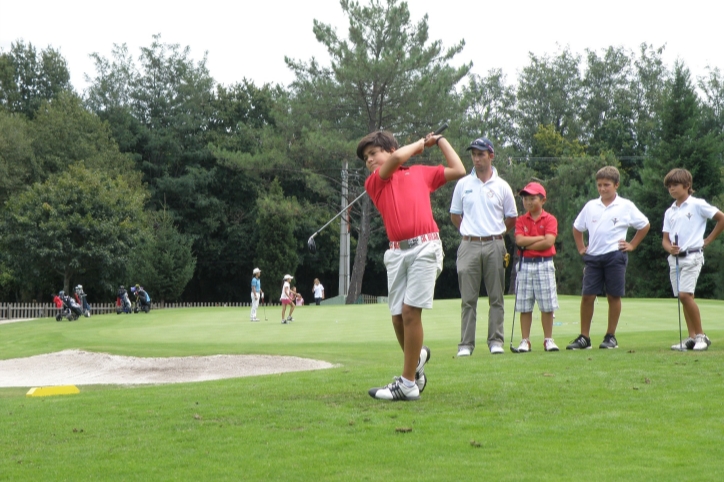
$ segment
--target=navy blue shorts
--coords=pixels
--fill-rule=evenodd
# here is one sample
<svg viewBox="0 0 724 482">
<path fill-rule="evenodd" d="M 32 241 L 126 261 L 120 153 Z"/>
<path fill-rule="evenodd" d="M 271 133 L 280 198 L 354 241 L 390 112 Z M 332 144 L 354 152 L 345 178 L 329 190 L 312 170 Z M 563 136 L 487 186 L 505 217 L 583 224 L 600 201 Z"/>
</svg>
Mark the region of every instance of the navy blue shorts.
<svg viewBox="0 0 724 482">
<path fill-rule="evenodd" d="M 585 264 L 583 278 L 582 295 L 598 295 L 602 294 L 605 287 L 605 294 L 616 297 L 623 297 L 625 293 L 625 274 L 628 261 L 628 253 L 621 251 L 615 251 L 601 255 L 593 255 L 583 254 L 583 260 Z"/>
</svg>

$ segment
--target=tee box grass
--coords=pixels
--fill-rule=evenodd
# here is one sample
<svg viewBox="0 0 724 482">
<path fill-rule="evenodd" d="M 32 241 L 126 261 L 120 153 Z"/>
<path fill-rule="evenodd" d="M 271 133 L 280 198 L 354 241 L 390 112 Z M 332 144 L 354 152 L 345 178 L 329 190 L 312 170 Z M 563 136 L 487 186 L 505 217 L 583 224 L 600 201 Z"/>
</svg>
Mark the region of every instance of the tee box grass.
<svg viewBox="0 0 724 482">
<path fill-rule="evenodd" d="M 703 322 L 713 344 L 707 352 L 673 352 L 669 346 L 679 341 L 676 300 L 625 299 L 617 336 L 620 348 L 613 350 L 596 349 L 604 335 L 607 307 L 604 299 L 597 303 L 592 330 L 593 350 L 570 352 L 563 347 L 579 333 L 578 312 L 580 298 L 562 296 L 553 332 L 562 352 L 545 354 L 539 314 L 534 314 L 531 353 L 490 356 L 486 349 L 487 299 L 479 299 L 478 346 L 472 357 L 455 358 L 460 331 L 460 300 L 436 300 L 434 309 L 423 312 L 425 339 L 433 354 L 426 370 L 429 383 L 419 402 L 386 402 L 370 399 L 367 389 L 386 384 L 401 371 L 402 353 L 396 342 L 386 305 L 307 306 L 296 309 L 294 324 L 282 325 L 277 321 L 250 323 L 248 309 L 226 308 L 159 310 L 149 314 L 96 316 L 70 323 L 46 319 L 0 325 L 0 358 L 6 359 L 73 349 L 146 357 L 240 354 L 294 355 L 337 363 L 334 369 L 194 383 L 148 386 L 81 386 L 78 395 L 26 398 L 28 387 L 0 388 L 0 480 L 376 480 L 722 480 L 724 432 L 722 363 L 724 359 L 724 301 L 699 300 Z M 513 296 L 506 298 L 506 347 L 513 317 Z M 277 320 L 278 309 L 266 308 L 269 320 Z M 520 340 L 517 317 L 514 344 Z"/>
</svg>

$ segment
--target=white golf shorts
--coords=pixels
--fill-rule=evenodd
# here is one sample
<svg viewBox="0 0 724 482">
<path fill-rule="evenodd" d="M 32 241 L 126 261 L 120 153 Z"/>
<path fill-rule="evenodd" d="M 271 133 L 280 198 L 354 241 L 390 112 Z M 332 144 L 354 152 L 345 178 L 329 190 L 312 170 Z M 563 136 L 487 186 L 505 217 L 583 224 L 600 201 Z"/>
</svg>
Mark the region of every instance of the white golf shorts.
<svg viewBox="0 0 724 482">
<path fill-rule="evenodd" d="M 702 252 L 686 255 L 688 256 L 679 259 L 678 267 L 679 275 L 677 290 L 677 275 L 676 258 L 672 256 L 668 256 L 668 261 L 670 269 L 670 279 L 674 296 L 677 297 L 679 292 L 689 293 L 694 294 L 697 281 L 704 263 L 704 256 Z"/>
<path fill-rule="evenodd" d="M 390 249 L 385 252 L 384 263 L 387 269 L 388 285 L 388 302 L 391 315 L 394 316 L 402 314 L 403 304 L 413 307 L 431 309 L 433 305 L 435 282 L 442 270 L 444 255 L 441 240 L 432 240 L 407 250 L 395 249 Z"/>
</svg>

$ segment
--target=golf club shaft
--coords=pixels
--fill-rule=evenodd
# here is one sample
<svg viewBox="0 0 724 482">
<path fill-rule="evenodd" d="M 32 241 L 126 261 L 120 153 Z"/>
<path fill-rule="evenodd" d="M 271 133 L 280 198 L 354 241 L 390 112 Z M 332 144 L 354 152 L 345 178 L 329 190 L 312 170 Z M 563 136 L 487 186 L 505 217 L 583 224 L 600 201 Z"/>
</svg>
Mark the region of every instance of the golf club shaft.
<svg viewBox="0 0 724 482">
<path fill-rule="evenodd" d="M 314 234 L 310 236 L 309 240 L 311 240 L 325 228 L 341 215 L 351 206 L 361 199 L 366 193 L 365 191 L 347 205 L 347 207 L 339 212 L 318 230 Z M 449 127 L 449 123 L 445 122 L 432 134 L 434 135 L 438 135 L 440 134 Z"/>
<path fill-rule="evenodd" d="M 517 303 L 518 285 L 520 270 L 522 266 L 523 256 L 523 251 L 525 250 L 525 246 L 519 249 L 519 258 L 518 267 L 516 272 L 515 293 L 515 298 L 513 310 L 513 317 L 511 330 L 510 345 L 510 350 L 517 353 L 519 351 L 513 347 L 513 343 L 515 320 L 515 306 Z"/>
<path fill-rule="evenodd" d="M 680 274 L 678 253 L 675 259 L 676 267 L 677 295 L 678 319 L 679 326 L 680 342 L 679 349 L 684 350 L 682 336 L 681 313 L 681 308 L 680 287 L 679 280 Z M 675 235 L 674 245 L 678 246 L 678 234 Z"/>
<path fill-rule="evenodd" d="M 342 210 L 338 213 L 325 224 L 318 230 L 309 238 L 311 240 L 325 228 L 346 211 L 350 207 L 358 201 L 367 194 L 365 191 L 352 201 Z"/>
</svg>

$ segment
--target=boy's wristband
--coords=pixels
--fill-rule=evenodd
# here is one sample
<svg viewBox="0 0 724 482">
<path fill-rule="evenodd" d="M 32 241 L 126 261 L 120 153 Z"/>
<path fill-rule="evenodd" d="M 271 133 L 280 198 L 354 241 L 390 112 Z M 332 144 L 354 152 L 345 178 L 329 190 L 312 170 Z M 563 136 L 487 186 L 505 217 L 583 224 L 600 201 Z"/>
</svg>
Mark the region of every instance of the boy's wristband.
<svg viewBox="0 0 724 482">
<path fill-rule="evenodd" d="M 439 145 L 439 140 L 443 139 L 444 137 L 445 136 L 440 136 L 436 141 L 436 145 L 440 146 Z"/>
</svg>

